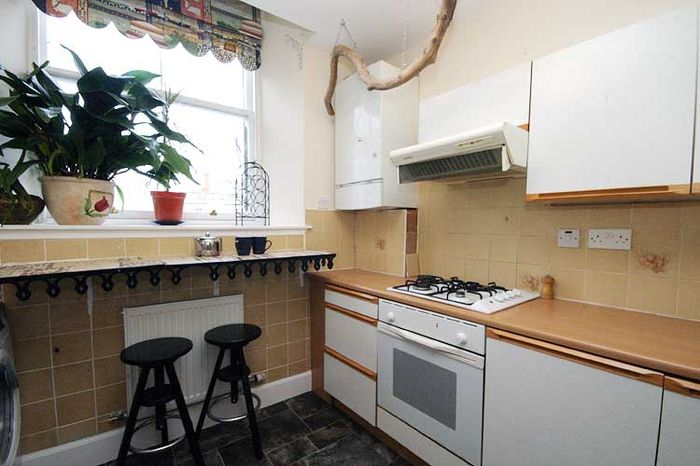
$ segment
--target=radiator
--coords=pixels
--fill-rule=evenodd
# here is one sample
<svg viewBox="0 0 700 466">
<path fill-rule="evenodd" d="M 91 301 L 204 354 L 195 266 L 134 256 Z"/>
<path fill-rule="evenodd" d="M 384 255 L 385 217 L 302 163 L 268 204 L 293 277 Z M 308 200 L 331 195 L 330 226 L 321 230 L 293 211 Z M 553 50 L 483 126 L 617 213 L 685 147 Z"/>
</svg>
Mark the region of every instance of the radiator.
<svg viewBox="0 0 700 466">
<path fill-rule="evenodd" d="M 175 366 L 184 395 L 188 404 L 196 403 L 204 398 L 219 348 L 204 342 L 204 334 L 210 329 L 224 324 L 243 323 L 243 295 L 229 296 L 128 308 L 123 309 L 126 346 L 142 341 L 154 338 L 176 336 L 188 338 L 193 342 L 192 350 L 176 362 Z M 138 367 L 128 366 L 126 388 L 128 401 L 132 400 L 138 378 Z M 152 373 L 149 382 L 149 387 L 152 382 Z"/>
</svg>

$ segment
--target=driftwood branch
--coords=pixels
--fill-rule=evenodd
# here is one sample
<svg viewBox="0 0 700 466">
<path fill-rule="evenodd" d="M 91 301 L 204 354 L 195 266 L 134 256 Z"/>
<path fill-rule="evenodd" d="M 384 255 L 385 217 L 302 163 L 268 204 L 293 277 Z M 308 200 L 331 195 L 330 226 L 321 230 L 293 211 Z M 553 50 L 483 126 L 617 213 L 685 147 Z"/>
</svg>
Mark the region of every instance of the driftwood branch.
<svg viewBox="0 0 700 466">
<path fill-rule="evenodd" d="M 427 46 L 422 55 L 393 78 L 386 80 L 377 80 L 369 71 L 365 61 L 358 51 L 343 45 L 338 45 L 333 50 L 330 65 L 330 78 L 328 88 L 324 100 L 327 112 L 331 116 L 335 114 L 332 102 L 338 79 L 338 61 L 341 56 L 348 58 L 356 69 L 360 78 L 366 85 L 368 90 L 389 90 L 400 86 L 417 76 L 422 70 L 436 61 L 437 55 L 442 42 L 453 17 L 457 0 L 442 0 L 441 8 Z"/>
</svg>

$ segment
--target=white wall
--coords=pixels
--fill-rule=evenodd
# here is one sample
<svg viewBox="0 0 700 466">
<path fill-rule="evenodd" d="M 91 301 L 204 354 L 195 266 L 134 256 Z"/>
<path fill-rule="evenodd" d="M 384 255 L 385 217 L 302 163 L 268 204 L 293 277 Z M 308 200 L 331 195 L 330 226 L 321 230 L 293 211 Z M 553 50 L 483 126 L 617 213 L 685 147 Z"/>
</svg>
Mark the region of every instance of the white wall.
<svg viewBox="0 0 700 466">
<path fill-rule="evenodd" d="M 460 0 L 457 4 L 455 18 L 447 34 L 436 63 L 425 70 L 421 75 L 421 98 L 437 95 L 511 67 L 565 48 L 579 42 L 625 26 L 689 3 L 695 0 L 537 0 L 533 1 L 511 0 Z M 410 53 L 414 57 L 425 45 L 421 44 Z"/>
</svg>

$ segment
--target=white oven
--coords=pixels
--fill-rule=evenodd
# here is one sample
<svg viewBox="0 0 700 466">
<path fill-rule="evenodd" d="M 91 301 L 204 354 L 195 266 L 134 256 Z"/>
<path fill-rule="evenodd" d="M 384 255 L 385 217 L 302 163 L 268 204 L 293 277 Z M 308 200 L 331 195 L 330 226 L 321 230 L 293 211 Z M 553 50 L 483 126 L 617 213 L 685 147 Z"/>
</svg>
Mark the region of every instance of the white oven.
<svg viewBox="0 0 700 466">
<path fill-rule="evenodd" d="M 481 325 L 472 323 L 389 301 L 382 300 L 379 305 L 378 344 L 378 405 L 416 430 L 459 457 L 476 466 L 481 465 L 481 451 L 483 404 L 485 328 Z"/>
</svg>

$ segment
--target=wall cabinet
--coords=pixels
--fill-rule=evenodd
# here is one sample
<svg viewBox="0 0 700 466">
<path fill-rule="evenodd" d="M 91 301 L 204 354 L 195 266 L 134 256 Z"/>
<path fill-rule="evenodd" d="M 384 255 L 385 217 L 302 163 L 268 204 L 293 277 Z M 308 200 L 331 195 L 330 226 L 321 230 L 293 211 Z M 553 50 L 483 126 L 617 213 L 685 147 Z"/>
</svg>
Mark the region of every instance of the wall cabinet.
<svg viewBox="0 0 700 466">
<path fill-rule="evenodd" d="M 663 376 L 659 373 L 490 328 L 487 333 L 487 358 L 485 382 L 484 435 L 483 466 L 517 465 L 522 466 L 587 466 L 591 465 L 610 466 L 626 465 L 654 466 L 661 409 Z"/>
<path fill-rule="evenodd" d="M 398 185 L 398 171 L 389 158 L 389 151 L 417 143 L 419 86 L 417 78 L 398 88 L 387 91 L 369 91 L 355 73 L 338 84 L 335 99 L 335 135 L 335 160 L 336 210 L 355 210 L 385 207 L 417 207 L 418 196 L 417 185 Z M 380 60 L 369 67 L 370 72 L 381 79 L 396 75 L 400 70 Z"/>
<path fill-rule="evenodd" d="M 332 396 L 372 425 L 376 425 L 377 334 L 378 302 L 377 298 L 330 286 L 325 291 L 325 335 L 323 367 L 324 377 L 323 384 L 325 392 Z"/>
<path fill-rule="evenodd" d="M 668 376 L 665 381 L 665 388 L 660 430 L 657 466 L 696 466 L 700 461 L 700 384 L 674 378 Z"/>
<path fill-rule="evenodd" d="M 689 195 L 691 182 L 696 99 L 697 31 L 697 6 L 692 6 L 671 12 L 590 40 L 534 61 L 532 83 L 527 190 L 527 200 L 586 199 Z"/>
</svg>

